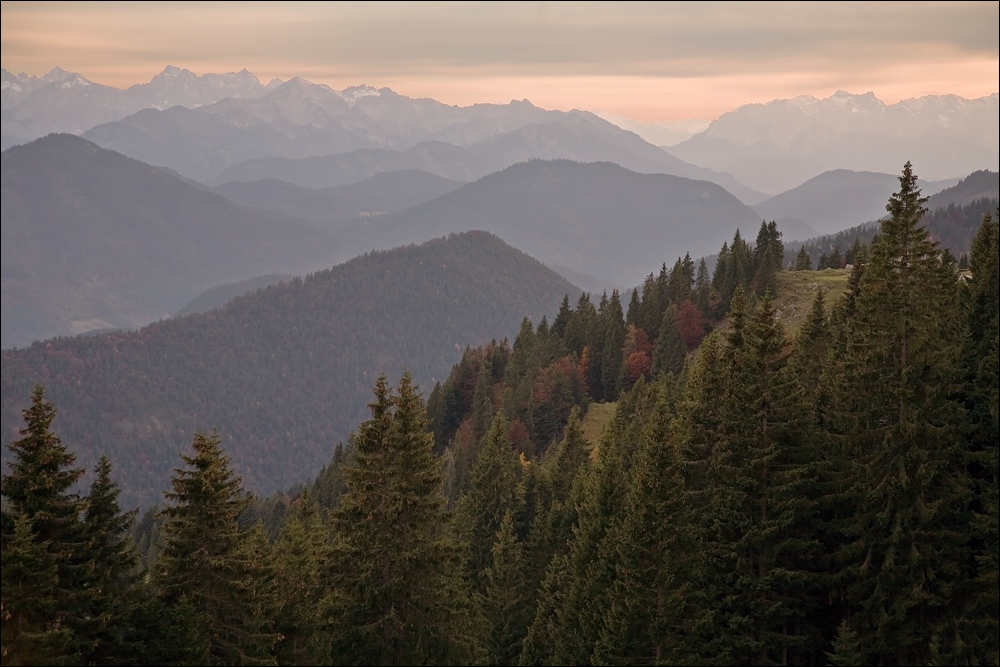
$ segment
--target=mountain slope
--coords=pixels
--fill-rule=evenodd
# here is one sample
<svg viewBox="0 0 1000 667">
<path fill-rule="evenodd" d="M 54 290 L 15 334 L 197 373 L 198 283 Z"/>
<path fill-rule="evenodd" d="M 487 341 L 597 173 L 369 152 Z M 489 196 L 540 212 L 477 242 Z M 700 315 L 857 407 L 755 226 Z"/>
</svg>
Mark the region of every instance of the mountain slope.
<svg viewBox="0 0 1000 667">
<path fill-rule="evenodd" d="M 711 253 L 739 227 L 753 234 L 761 222 L 757 214 L 717 184 L 660 174 L 639 174 L 610 163 L 578 163 L 564 160 L 550 161 L 535 160 L 515 165 L 420 206 L 375 218 L 358 231 L 354 241 L 368 247 L 384 248 L 469 229 L 485 229 L 549 265 L 564 267 L 616 284 L 639 284 L 648 272 L 689 250 L 694 256 Z"/>
<path fill-rule="evenodd" d="M 101 452 L 114 459 L 125 505 L 157 501 L 194 430 L 218 427 L 234 466 L 249 489 L 264 495 L 314 476 L 331 458 L 334 447 L 362 419 L 375 377 L 384 371 L 395 382 L 406 367 L 425 391 L 435 379 L 445 377 L 466 346 L 482 344 L 497 336 L 514 336 L 524 315 L 553 317 L 565 293 L 575 300 L 578 290 L 542 264 L 485 233 L 474 232 L 386 252 L 368 254 L 328 270 L 240 297 L 221 310 L 158 322 L 139 331 L 60 340 L 2 353 L 2 433 L 13 433 L 35 382 L 44 382 L 47 396 L 60 408 L 54 427 L 83 465 L 90 466 Z"/>
<path fill-rule="evenodd" d="M 1000 172 L 981 170 L 972 173 L 953 186 L 939 191 L 931 195 L 926 205 L 929 209 L 946 208 L 953 205 L 959 207 L 966 206 L 974 202 L 984 199 L 1000 199 Z"/>
<path fill-rule="evenodd" d="M 218 284 L 274 272 L 303 272 L 331 264 L 340 254 L 334 237 L 295 219 L 237 205 L 220 195 L 198 188 L 169 173 L 106 150 L 71 135 L 52 135 L 2 153 L 2 346 L 23 345 L 37 339 L 111 327 L 135 327 L 172 314 L 200 292 Z"/>
<path fill-rule="evenodd" d="M 359 182 L 320 190 L 302 187 L 274 179 L 265 179 L 248 183 L 236 181 L 217 186 L 214 190 L 238 203 L 297 217 L 329 229 L 356 225 L 358 221 L 372 216 L 401 210 L 426 202 L 455 190 L 463 183 L 414 169 L 378 173 Z"/>
<path fill-rule="evenodd" d="M 760 104 L 746 104 L 712 122 L 707 130 L 670 148 L 671 153 L 691 163 L 731 173 L 744 184 L 763 191 L 780 192 L 802 183 L 803 179 L 834 169 L 896 173 L 907 159 L 924 179 L 940 180 L 986 168 L 996 171 L 1000 154 L 1000 106 L 997 94 L 971 100 L 952 95 L 927 96 L 886 105 L 871 93 L 856 96 L 840 90 L 826 99 L 803 96 Z"/>
</svg>

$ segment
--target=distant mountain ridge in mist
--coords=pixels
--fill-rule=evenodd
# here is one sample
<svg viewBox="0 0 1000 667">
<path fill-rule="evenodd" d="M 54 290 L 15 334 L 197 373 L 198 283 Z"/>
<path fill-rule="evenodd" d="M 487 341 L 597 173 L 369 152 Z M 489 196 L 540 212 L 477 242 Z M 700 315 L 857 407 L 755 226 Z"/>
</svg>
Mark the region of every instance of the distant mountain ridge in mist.
<svg viewBox="0 0 1000 667">
<path fill-rule="evenodd" d="M 57 134 L 2 152 L 2 347 L 21 346 L 36 340 L 100 329 L 137 327 L 172 314 L 203 290 L 221 283 L 272 273 L 301 273 L 347 259 L 335 237 L 298 219 L 238 205 L 221 195 L 186 182 L 175 175 L 99 147 L 77 136 Z"/>
<path fill-rule="evenodd" d="M 954 178 L 978 169 L 997 170 L 1000 159 L 1000 111 L 997 93 L 971 100 L 955 95 L 930 95 L 886 105 L 871 92 L 859 96 L 840 91 L 823 100 L 807 95 L 760 104 L 746 104 L 712 122 L 705 131 L 670 148 L 671 153 L 690 163 L 730 173 L 743 183 L 758 190 L 777 193 L 791 189 L 811 177 L 833 169 L 895 173 L 905 161 L 911 160 L 921 177 L 931 180 Z"/>
<path fill-rule="evenodd" d="M 358 224 L 375 216 L 398 211 L 421 204 L 458 189 L 465 183 L 414 169 L 406 169 L 379 173 L 357 182 L 323 189 L 308 188 L 272 178 L 249 182 L 234 181 L 215 187 L 215 191 L 238 203 L 300 218 L 327 229 L 337 229 Z"/>
<path fill-rule="evenodd" d="M 565 160 L 534 160 L 513 165 L 419 206 L 373 218 L 359 229 L 351 242 L 363 247 L 387 248 L 470 229 L 483 229 L 550 266 L 564 267 L 610 284 L 638 285 L 648 272 L 690 251 L 694 257 L 714 251 L 739 228 L 746 234 L 755 234 L 760 222 L 759 215 L 722 187 L 712 183 L 663 174 L 641 174 L 612 163 L 582 163 Z"/>
<path fill-rule="evenodd" d="M 861 224 L 879 219 L 886 215 L 885 206 L 891 195 L 899 189 L 899 177 L 886 173 L 864 172 L 839 169 L 826 172 L 812 178 L 798 186 L 753 206 L 754 210 L 762 217 L 771 220 L 799 221 L 814 231 L 813 236 L 834 233 Z M 925 195 L 931 195 L 958 182 L 958 178 L 945 181 L 919 182 Z M 786 240 L 802 240 L 807 236 L 786 236 Z"/>
<path fill-rule="evenodd" d="M 456 108 L 430 100 L 406 98 L 386 88 L 337 90 L 295 78 L 255 99 L 229 99 L 194 109 L 175 107 L 165 110 L 147 109 L 121 120 L 87 130 L 84 138 L 148 163 L 170 168 L 192 179 L 217 184 L 232 180 L 274 178 L 309 187 L 327 187 L 353 182 L 380 172 L 414 168 L 457 180 L 472 180 L 528 159 L 567 159 L 586 162 L 610 161 L 643 173 L 666 173 L 720 184 L 745 202 L 757 202 L 765 196 L 745 186 L 726 174 L 688 164 L 636 135 L 585 111 L 546 111 L 524 100 L 503 105 L 481 104 Z M 282 161 L 295 159 L 311 161 L 298 166 Z"/>
</svg>

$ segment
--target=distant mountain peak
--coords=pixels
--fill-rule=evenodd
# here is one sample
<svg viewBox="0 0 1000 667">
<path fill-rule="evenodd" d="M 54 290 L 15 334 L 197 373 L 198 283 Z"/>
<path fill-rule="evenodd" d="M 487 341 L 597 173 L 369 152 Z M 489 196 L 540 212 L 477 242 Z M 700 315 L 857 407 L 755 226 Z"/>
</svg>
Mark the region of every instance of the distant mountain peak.
<svg viewBox="0 0 1000 667">
<path fill-rule="evenodd" d="M 70 72 L 58 66 L 51 69 L 48 73 L 41 77 L 41 81 L 48 83 L 59 83 L 75 77 L 85 80 L 82 76 L 74 72 Z"/>
<path fill-rule="evenodd" d="M 380 97 L 383 91 L 367 85 L 361 85 L 348 87 L 337 93 L 341 98 L 348 102 L 349 106 L 353 107 L 357 100 L 364 97 Z M 390 89 L 384 89 L 389 92 L 393 92 Z"/>
</svg>

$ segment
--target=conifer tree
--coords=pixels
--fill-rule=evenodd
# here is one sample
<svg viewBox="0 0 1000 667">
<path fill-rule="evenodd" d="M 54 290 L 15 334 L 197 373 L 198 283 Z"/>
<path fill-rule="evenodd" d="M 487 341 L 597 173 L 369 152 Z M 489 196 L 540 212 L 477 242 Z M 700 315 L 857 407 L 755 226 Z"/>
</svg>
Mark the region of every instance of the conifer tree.
<svg viewBox="0 0 1000 667">
<path fill-rule="evenodd" d="M 618 291 L 614 290 L 602 315 L 605 336 L 603 348 L 603 358 L 601 366 L 601 378 L 602 394 L 605 400 L 613 400 L 617 398 L 623 380 L 622 369 L 622 347 L 624 343 L 626 332 L 623 313 Z"/>
<path fill-rule="evenodd" d="M 176 469 L 166 499 L 173 502 L 160 513 L 166 520 L 161 534 L 163 540 L 157 565 L 157 582 L 166 602 L 172 605 L 190 603 L 201 624 L 203 653 L 200 657 L 203 664 L 273 664 L 271 649 L 277 638 L 259 622 L 261 607 L 268 601 L 260 599 L 254 574 L 258 555 L 248 551 L 245 545 L 246 537 L 237 520 L 249 503 L 240 479 L 234 475 L 217 432 L 207 435 L 196 433 L 192 445 L 194 455 L 181 455 L 187 469 Z"/>
<path fill-rule="evenodd" d="M 845 533 L 849 541 L 843 555 L 849 568 L 844 574 L 851 582 L 848 591 L 857 611 L 853 616 L 866 662 L 930 663 L 933 653 L 946 654 L 965 642 L 955 628 L 960 607 L 955 598 L 968 533 L 963 516 L 969 493 L 964 467 L 961 410 L 952 397 L 957 393 L 957 338 L 954 269 L 944 263 L 920 221 L 926 210 L 910 163 L 905 164 L 898 191 L 890 199 L 879 237 L 872 244 L 847 326 L 846 338 L 833 370 L 829 430 L 851 463 L 846 472 L 854 505 Z"/>
<path fill-rule="evenodd" d="M 562 301 L 556 317 L 553 322 L 551 329 L 553 334 L 562 338 L 566 338 L 567 330 L 573 312 L 570 306 L 567 293 Z"/>
<path fill-rule="evenodd" d="M 998 651 L 998 617 L 1000 613 L 998 590 L 998 443 L 1000 439 L 998 399 L 998 321 L 998 295 L 1000 280 L 1000 234 L 998 221 L 987 213 L 973 242 L 969 266 L 971 275 L 964 290 L 965 329 L 962 345 L 962 368 L 964 401 L 969 417 L 968 435 L 971 452 L 971 468 L 976 479 L 976 501 L 973 505 L 973 543 L 977 564 L 975 602 L 967 615 L 975 630 L 977 649 L 980 655 L 995 656 Z"/>
<path fill-rule="evenodd" d="M 9 473 L 2 476 L 2 542 L 5 555 L 10 548 L 12 580 L 8 581 L 7 567 L 3 568 L 4 617 L 10 616 L 12 636 L 4 632 L 5 663 L 17 664 L 23 661 L 60 662 L 76 659 L 78 647 L 73 644 L 82 638 L 72 636 L 85 612 L 84 590 L 86 585 L 86 538 L 80 521 L 84 503 L 72 489 L 85 471 L 72 467 L 76 460 L 51 429 L 56 407 L 44 399 L 44 389 L 39 385 L 32 392 L 31 405 L 22 412 L 25 423 L 19 438 L 6 446 L 13 455 Z M 46 598 L 20 597 L 45 594 Z M 29 580 L 31 576 L 38 576 L 37 584 Z"/>
<path fill-rule="evenodd" d="M 489 565 L 483 573 L 484 590 L 476 596 L 479 620 L 482 625 L 480 644 L 481 657 L 479 663 L 485 665 L 515 665 L 520 655 L 529 620 L 529 604 L 523 548 L 515 533 L 513 515 L 508 511 L 503 517 L 496 532 Z"/>
<path fill-rule="evenodd" d="M 785 370 L 785 336 L 766 294 L 755 314 L 743 304 L 739 289 L 731 306 L 732 328 L 727 352 L 730 383 L 723 395 L 716 398 L 721 404 L 721 421 L 708 472 L 710 516 L 702 539 L 707 577 L 700 585 L 720 624 L 729 630 L 705 643 L 703 658 L 744 663 L 796 661 L 808 653 L 813 632 L 808 620 L 810 575 L 807 565 L 818 551 L 817 527 L 812 520 L 815 502 L 809 497 L 814 453 L 804 447 L 805 411 L 794 377 Z"/>
<path fill-rule="evenodd" d="M 37 540 L 29 515 L 21 513 L 16 515 L 4 515 L 10 524 L 4 532 L 3 539 L 0 595 L 2 599 L 0 654 L 4 665 L 32 665 L 65 664 L 70 661 L 70 644 L 72 637 L 68 628 L 60 623 L 57 603 L 58 565 L 48 552 L 49 542 Z"/>
<path fill-rule="evenodd" d="M 664 312 L 660 327 L 660 335 L 657 341 L 654 353 L 652 371 L 654 375 L 661 373 L 672 373 L 676 376 L 680 374 L 687 355 L 687 351 L 677 322 L 675 309 L 672 304 Z"/>
<path fill-rule="evenodd" d="M 810 310 L 805 319 L 795 340 L 795 344 L 789 361 L 792 372 L 796 375 L 806 405 L 812 414 L 811 420 L 815 422 L 819 414 L 820 388 L 824 362 L 827 356 L 830 339 L 829 328 L 825 307 L 825 294 L 823 290 L 818 290 Z"/>
<path fill-rule="evenodd" d="M 796 256 L 794 267 L 794 271 L 808 271 L 812 270 L 812 262 L 811 257 L 803 244 Z"/>
<path fill-rule="evenodd" d="M 351 464 L 344 469 L 347 490 L 334 516 L 335 538 L 331 560 L 331 590 L 326 611 L 333 633 L 331 656 L 336 664 L 423 664 L 462 659 L 456 656 L 460 598 L 453 579 L 460 574 L 456 550 L 448 534 L 439 463 L 432 454 L 432 439 L 425 429 L 424 405 L 408 373 L 403 375 L 396 395 L 391 394 L 384 375 L 375 384 L 370 420 L 363 422 L 351 440 L 354 452 Z"/>
<path fill-rule="evenodd" d="M 472 471 L 470 490 L 460 499 L 458 512 L 461 529 L 468 546 L 468 572 L 474 591 L 482 592 L 485 582 L 484 578 L 486 569 L 491 565 L 492 551 L 497 539 L 497 532 L 505 515 L 517 516 L 521 511 L 523 499 L 518 480 L 518 460 L 508 435 L 508 424 L 502 413 L 497 413 Z"/>
<path fill-rule="evenodd" d="M 707 265 L 703 257 L 699 262 L 696 282 L 695 303 L 703 313 L 707 313 L 711 297 L 711 292 L 712 288 L 711 279 L 708 273 Z"/>
<path fill-rule="evenodd" d="M 124 513 L 118 502 L 120 488 L 111 478 L 111 465 L 109 459 L 102 454 L 95 469 L 95 477 L 87 498 L 83 529 L 88 545 L 86 562 L 88 586 L 86 597 L 85 631 L 86 640 L 81 646 L 81 660 L 88 664 L 125 664 L 134 660 L 138 648 L 128 621 L 130 608 L 137 603 L 142 594 L 137 588 L 142 585 L 137 579 L 138 558 L 130 534 L 138 508 Z"/>
<path fill-rule="evenodd" d="M 678 453 L 672 426 L 676 402 L 672 381 L 662 381 L 656 388 L 656 402 L 644 425 L 630 478 L 628 491 L 620 511 L 611 519 L 613 523 L 602 543 L 599 557 L 611 567 L 613 580 L 601 606 L 601 623 L 594 652 L 595 663 L 603 664 L 641 663 L 670 664 L 689 662 L 694 655 L 682 629 L 686 620 L 691 556 L 696 553 L 691 535 L 682 460 Z"/>
<path fill-rule="evenodd" d="M 275 630 L 281 637 L 275 649 L 278 665 L 323 665 L 328 661 L 329 638 L 324 630 L 321 605 L 326 578 L 324 570 L 329 553 L 328 532 L 321 515 L 319 506 L 307 491 L 296 502 L 296 507 L 283 526 L 274 548 L 274 560 L 277 596 Z"/>
</svg>

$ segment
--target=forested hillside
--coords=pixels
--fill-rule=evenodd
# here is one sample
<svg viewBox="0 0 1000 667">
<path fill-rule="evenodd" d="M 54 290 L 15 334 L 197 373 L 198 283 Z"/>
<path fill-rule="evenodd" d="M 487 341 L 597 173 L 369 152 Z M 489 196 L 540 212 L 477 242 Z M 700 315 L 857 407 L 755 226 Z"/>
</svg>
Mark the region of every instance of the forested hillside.
<svg viewBox="0 0 1000 667">
<path fill-rule="evenodd" d="M 577 296 L 575 287 L 536 261 L 487 234 L 472 232 L 415 246 L 369 254 L 327 270 L 239 298 L 224 309 L 160 322 L 138 331 L 50 341 L 2 354 L 2 431 L 7 439 L 16 435 L 20 413 L 35 383 L 44 384 L 51 399 L 60 406 L 59 432 L 88 468 L 102 452 L 114 459 L 127 504 L 157 501 L 179 451 L 195 430 L 218 427 L 248 488 L 265 495 L 315 474 L 361 417 L 375 377 L 382 372 L 398 375 L 405 367 L 425 390 L 445 375 L 467 345 L 515 334 L 521 317 L 553 314 L 564 295 Z"/>
<path fill-rule="evenodd" d="M 820 269 L 829 268 L 841 268 L 856 262 L 856 256 L 867 247 L 880 231 L 878 222 L 870 222 L 837 233 L 786 245 L 785 266 Z M 998 198 L 985 198 L 960 206 L 953 204 L 932 210 L 923 218 L 923 222 L 931 237 L 956 258 L 964 258 L 963 267 L 984 214 L 998 212 Z M 810 258 L 807 267 L 802 251 Z"/>
<path fill-rule="evenodd" d="M 907 163 L 880 230 L 851 271 L 846 291 L 832 303 L 820 289 L 794 337 L 784 329 L 771 296 L 780 286 L 782 240 L 774 223 L 762 224 L 753 245 L 737 235 L 723 246 L 714 275 L 686 257 L 648 279 L 625 308 L 618 297 L 565 299 L 554 320 L 523 321 L 515 340 L 470 348 L 424 403 L 407 372 L 397 384 L 376 376 L 365 418 L 314 483 L 261 502 L 247 498 L 228 435 L 184 434 L 191 445 L 168 483 L 163 512 L 147 514 L 136 532 L 149 576 L 138 576 L 127 536 L 133 518 L 120 507 L 112 459 L 99 461 L 88 497 L 70 493 L 82 473 L 57 435 L 65 431 L 40 387 L 31 392 L 20 435 L 8 448 L 13 465 L 3 479 L 3 652 L 13 662 L 244 664 L 992 664 L 998 653 L 998 453 L 1000 406 L 1000 225 L 987 214 L 972 241 L 968 274 L 930 239 L 917 183 Z M 617 410 L 596 445 L 584 437 L 580 417 L 593 401 L 617 401 Z M 288 305 L 315 277 L 289 289 L 271 288 L 262 294 Z M 389 253 L 362 258 L 368 280 L 386 271 Z M 470 234 L 404 252 L 487 238 Z M 243 313 L 248 297 L 220 312 L 227 317 Z M 291 367 L 282 389 L 296 385 Z M 227 400 L 215 387 L 210 400 Z"/>
</svg>

